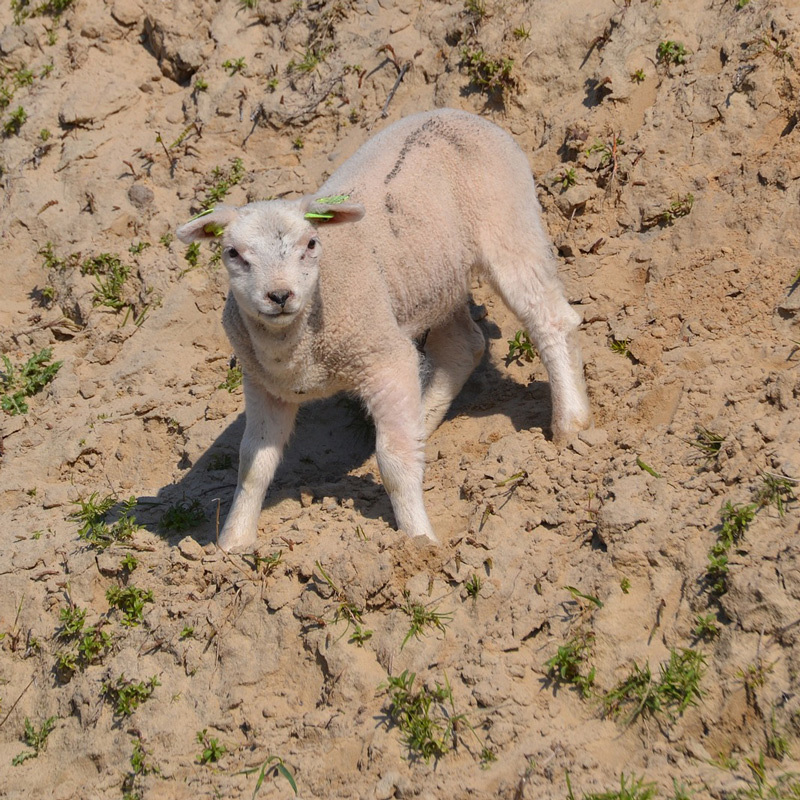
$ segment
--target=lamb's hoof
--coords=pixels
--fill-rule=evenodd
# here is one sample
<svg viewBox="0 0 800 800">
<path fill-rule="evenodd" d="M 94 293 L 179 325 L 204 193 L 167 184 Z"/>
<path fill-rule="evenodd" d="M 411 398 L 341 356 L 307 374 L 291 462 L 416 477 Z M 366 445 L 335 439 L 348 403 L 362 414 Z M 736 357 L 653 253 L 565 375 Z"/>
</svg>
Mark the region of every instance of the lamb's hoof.
<svg viewBox="0 0 800 800">
<path fill-rule="evenodd" d="M 227 553 L 239 554 L 252 552 L 254 550 L 258 540 L 257 535 L 245 535 L 237 534 L 232 532 L 227 534 L 224 530 L 217 542 L 217 546 L 222 550 Z"/>
<path fill-rule="evenodd" d="M 552 426 L 552 440 L 557 446 L 562 447 L 574 440 L 578 433 L 592 427 L 592 419 L 580 420 L 571 420 L 567 425 L 563 425 L 554 423 Z"/>
</svg>

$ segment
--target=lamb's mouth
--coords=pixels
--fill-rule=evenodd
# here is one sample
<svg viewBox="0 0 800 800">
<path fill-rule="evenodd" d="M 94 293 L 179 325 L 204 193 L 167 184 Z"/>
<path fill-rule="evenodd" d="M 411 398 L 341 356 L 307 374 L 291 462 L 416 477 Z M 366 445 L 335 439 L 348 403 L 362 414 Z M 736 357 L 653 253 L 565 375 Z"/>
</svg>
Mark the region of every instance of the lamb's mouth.
<svg viewBox="0 0 800 800">
<path fill-rule="evenodd" d="M 272 311 L 259 311 L 259 316 L 268 323 L 284 325 L 290 323 L 297 315 L 297 311 L 283 308 Z"/>
</svg>

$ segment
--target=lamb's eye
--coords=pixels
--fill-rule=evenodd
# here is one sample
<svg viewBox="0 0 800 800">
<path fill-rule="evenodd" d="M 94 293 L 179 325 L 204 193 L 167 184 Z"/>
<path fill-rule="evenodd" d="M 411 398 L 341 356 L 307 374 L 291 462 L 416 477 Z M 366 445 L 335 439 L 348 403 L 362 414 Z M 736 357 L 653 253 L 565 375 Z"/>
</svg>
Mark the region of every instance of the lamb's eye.
<svg viewBox="0 0 800 800">
<path fill-rule="evenodd" d="M 317 246 L 319 241 L 313 238 L 311 239 L 310 239 L 307 246 L 308 250 L 314 250 Z"/>
<path fill-rule="evenodd" d="M 225 250 L 225 255 L 230 259 L 236 260 L 241 258 L 240 255 L 236 249 L 232 247 L 227 247 Z"/>
</svg>

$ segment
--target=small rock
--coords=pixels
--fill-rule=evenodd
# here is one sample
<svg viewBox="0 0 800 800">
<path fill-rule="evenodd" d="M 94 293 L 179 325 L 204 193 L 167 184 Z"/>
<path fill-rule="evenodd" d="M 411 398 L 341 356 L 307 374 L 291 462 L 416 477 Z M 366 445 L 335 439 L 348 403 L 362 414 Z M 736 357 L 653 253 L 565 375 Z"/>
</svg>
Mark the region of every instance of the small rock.
<svg viewBox="0 0 800 800">
<path fill-rule="evenodd" d="M 88 399 L 95 396 L 97 388 L 96 384 L 92 381 L 82 381 L 79 387 L 79 393 L 84 399 Z"/>
<path fill-rule="evenodd" d="M 185 536 L 178 544 L 178 549 L 182 556 L 188 560 L 193 561 L 197 561 L 203 558 L 205 552 L 198 542 L 190 536 Z"/>
<path fill-rule="evenodd" d="M 590 446 L 586 443 L 580 439 L 570 442 L 571 449 L 579 455 L 585 457 L 590 451 Z"/>
<path fill-rule="evenodd" d="M 139 95 L 134 86 L 113 79 L 99 89 L 94 84 L 87 82 L 83 83 L 77 82 L 73 84 L 73 91 L 67 95 L 58 113 L 59 122 L 66 126 L 89 126 L 100 122 L 113 114 L 136 105 L 139 99 Z"/>
<path fill-rule="evenodd" d="M 142 7 L 134 0 L 115 0 L 111 10 L 112 17 L 120 24 L 126 26 L 132 26 L 141 20 L 142 14 Z"/>
<path fill-rule="evenodd" d="M 589 428 L 589 429 L 578 432 L 578 439 L 591 447 L 601 445 L 606 443 L 608 439 L 608 434 L 606 430 L 599 428 Z"/>
<path fill-rule="evenodd" d="M 388 800 L 395 796 L 395 789 L 399 781 L 400 777 L 397 773 L 389 773 L 380 779 L 375 788 L 375 796 L 376 800 Z"/>
<path fill-rule="evenodd" d="M 107 577 L 113 577 L 117 575 L 121 572 L 120 561 L 119 557 L 107 552 L 103 552 L 97 556 L 97 567 L 101 574 Z"/>
<path fill-rule="evenodd" d="M 128 192 L 128 197 L 130 201 L 137 209 L 142 210 L 151 205 L 154 199 L 154 193 L 150 188 L 142 184 L 137 183 L 131 186 Z"/>
<path fill-rule="evenodd" d="M 571 214 L 573 210 L 583 207 L 589 200 L 597 194 L 597 189 L 586 185 L 582 185 L 578 184 L 556 195 L 555 200 L 557 205 L 563 214 L 567 215 Z"/>
</svg>

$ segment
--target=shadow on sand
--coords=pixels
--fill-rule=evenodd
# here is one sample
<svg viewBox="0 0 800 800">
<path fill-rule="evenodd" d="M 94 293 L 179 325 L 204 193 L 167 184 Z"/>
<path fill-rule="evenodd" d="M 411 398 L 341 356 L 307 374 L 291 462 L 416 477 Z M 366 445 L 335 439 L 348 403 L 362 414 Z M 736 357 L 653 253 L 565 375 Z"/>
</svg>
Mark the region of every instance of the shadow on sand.
<svg viewBox="0 0 800 800">
<path fill-rule="evenodd" d="M 286 498 L 299 499 L 301 492 L 310 492 L 317 499 L 327 496 L 352 500 L 355 511 L 367 519 L 381 519 L 391 525 L 395 524 L 390 502 L 381 484 L 377 469 L 361 477 L 348 474 L 363 465 L 374 453 L 374 430 L 370 420 L 358 401 L 346 395 L 338 395 L 325 400 L 313 402 L 301 407 L 294 432 L 266 498 L 264 508 L 273 507 Z M 144 527 L 174 543 L 189 534 L 202 545 L 216 540 L 218 510 L 220 528 L 230 507 L 236 484 L 238 449 L 244 430 L 245 419 L 242 413 L 222 431 L 214 442 L 190 467 L 178 482 L 164 486 L 155 497 L 138 497 L 136 518 Z M 473 417 L 506 414 L 516 430 L 535 428 L 548 429 L 551 411 L 549 387 L 546 382 L 534 381 L 526 387 L 494 367 L 485 357 L 454 402 L 445 421 L 461 414 Z M 160 521 L 166 509 L 177 504 L 192 505 L 205 511 L 206 520 L 186 531 L 172 533 L 163 530 Z M 490 339 L 502 335 L 493 323 L 483 325 Z"/>
</svg>

